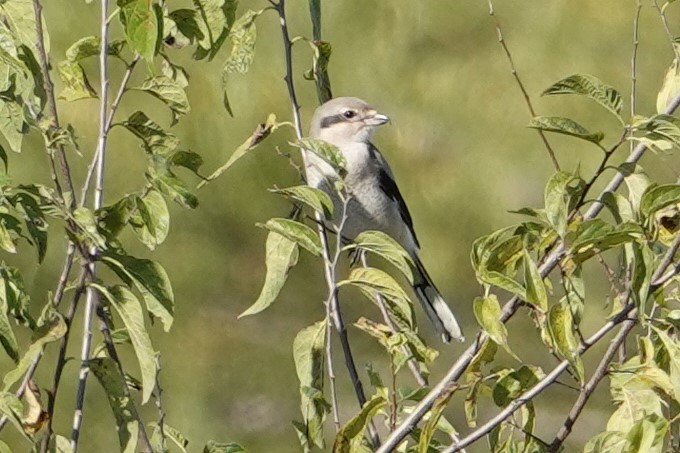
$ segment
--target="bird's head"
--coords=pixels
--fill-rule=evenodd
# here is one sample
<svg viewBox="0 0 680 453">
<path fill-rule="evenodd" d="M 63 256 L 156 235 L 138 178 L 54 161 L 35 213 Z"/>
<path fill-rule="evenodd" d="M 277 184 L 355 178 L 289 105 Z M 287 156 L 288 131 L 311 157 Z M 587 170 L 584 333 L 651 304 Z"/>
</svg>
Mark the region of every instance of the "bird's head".
<svg viewBox="0 0 680 453">
<path fill-rule="evenodd" d="M 376 127 L 384 124 L 390 120 L 387 116 L 378 112 L 371 106 L 363 100 L 352 97 L 339 97 L 328 101 L 316 109 L 311 122 L 310 136 L 324 140 L 337 145 L 350 142 L 366 143 L 370 140 Z"/>
</svg>

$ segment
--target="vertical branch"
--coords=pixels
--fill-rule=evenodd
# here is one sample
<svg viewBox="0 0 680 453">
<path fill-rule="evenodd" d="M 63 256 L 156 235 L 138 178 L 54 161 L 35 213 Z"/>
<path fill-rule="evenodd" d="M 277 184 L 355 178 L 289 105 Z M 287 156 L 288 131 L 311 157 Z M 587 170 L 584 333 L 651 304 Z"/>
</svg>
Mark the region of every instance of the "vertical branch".
<svg viewBox="0 0 680 453">
<path fill-rule="evenodd" d="M 337 292 L 337 288 L 334 279 L 328 239 L 323 226 L 325 221 L 320 214 L 316 212 L 315 217 L 317 222 L 319 235 L 321 240 L 324 264 L 324 274 L 329 290 L 331 313 L 335 328 L 339 336 L 347 368 L 351 378 L 357 399 L 361 407 L 365 404 L 366 399 L 362 384 L 357 371 L 349 342 L 345 325 L 342 319 Z M 303 137 L 300 114 L 300 107 L 298 102 L 293 80 L 292 55 L 292 43 L 289 36 L 285 11 L 285 0 L 274 1 L 270 0 L 270 2 L 278 12 L 284 47 L 286 74 L 284 78 L 286 83 L 291 104 L 296 134 L 299 139 Z M 381 444 L 374 427 L 369 423 L 369 436 L 375 449 Z M 306 150 L 301 150 L 302 158 L 306 170 L 307 166 Z"/>
<path fill-rule="evenodd" d="M 95 210 L 103 206 L 103 192 L 105 161 L 107 138 L 106 124 L 107 118 L 108 89 L 109 85 L 108 74 L 108 0 L 100 0 L 101 38 L 99 60 L 100 70 L 100 109 L 95 188 L 93 207 Z M 89 361 L 91 349 L 92 333 L 92 320 L 99 303 L 98 294 L 93 287 L 88 286 L 86 304 L 83 323 L 83 332 L 81 352 L 81 362 L 71 438 L 71 447 L 74 453 L 77 449 L 83 415 L 83 408 L 86 384 L 89 373 Z M 90 278 L 94 280 L 96 268 L 94 258 L 98 252 L 93 245 L 90 249 L 90 257 L 85 265 Z"/>
<path fill-rule="evenodd" d="M 637 56 L 639 44 L 639 22 L 642 5 L 640 0 L 636 0 L 636 9 L 633 24 L 633 50 L 631 60 L 631 82 L 630 105 L 630 112 L 631 118 L 635 115 L 636 111 L 637 66 Z M 634 145 L 631 141 L 631 150 Z"/>
<path fill-rule="evenodd" d="M 489 14 L 494 19 L 498 41 L 501 45 L 510 65 L 511 72 L 516 81 L 518 86 L 521 91 L 529 111 L 532 117 L 536 116 L 530 97 L 521 80 L 515 66 L 514 61 L 505 40 L 501 29 L 499 20 L 496 18 L 492 0 L 488 0 Z M 560 166 L 556 158 L 554 151 L 549 143 L 544 131 L 537 129 L 537 131 L 548 153 L 556 172 L 560 170 Z"/>
</svg>

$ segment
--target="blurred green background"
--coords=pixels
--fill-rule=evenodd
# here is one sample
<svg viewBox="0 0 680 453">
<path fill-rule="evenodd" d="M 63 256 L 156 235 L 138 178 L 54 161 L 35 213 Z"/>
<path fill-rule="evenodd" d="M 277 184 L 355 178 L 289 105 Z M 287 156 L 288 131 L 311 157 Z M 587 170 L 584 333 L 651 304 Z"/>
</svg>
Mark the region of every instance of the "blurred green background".
<svg viewBox="0 0 680 453">
<path fill-rule="evenodd" d="M 429 271 L 465 325 L 468 339 L 477 331 L 470 303 L 479 291 L 468 257 L 473 239 L 521 219 L 508 211 L 542 204 L 544 185 L 553 169 L 536 131 L 525 128 L 530 115 L 499 44 L 486 2 L 344 0 L 322 1 L 323 36 L 334 45 L 329 71 L 335 95 L 360 96 L 391 117 L 393 123 L 381 129 L 374 140 L 389 160 L 413 215 Z M 190 439 L 189 451 L 199 451 L 208 439 L 237 441 L 253 452 L 294 452 L 300 449 L 290 420 L 299 418 L 299 398 L 291 348 L 296 331 L 323 317 L 324 285 L 318 262 L 305 255 L 292 274 L 277 303 L 259 315 L 239 320 L 235 317 L 255 300 L 264 278 L 264 232 L 254 224 L 287 214 L 290 207 L 266 188 L 296 184 L 298 176 L 274 150 L 296 153 L 287 143 L 294 137 L 284 128 L 219 179 L 199 191 L 200 205 L 194 212 L 172 205 L 171 231 L 167 241 L 152 254 L 126 235 L 131 254 L 153 257 L 164 265 L 173 283 L 177 301 L 175 325 L 169 335 L 152 326 L 154 346 L 162 352 L 161 378 L 167 421 Z M 539 98 L 540 92 L 556 80 L 576 72 L 593 74 L 622 91 L 629 112 L 634 0 L 553 0 L 549 2 L 498 1 L 495 9 L 518 70 L 539 114 L 570 116 L 591 129 L 605 131 L 610 142 L 618 139 L 617 123 L 596 105 L 574 97 Z M 216 169 L 271 111 L 281 120 L 291 119 L 284 81 L 283 51 L 275 12 L 259 17 L 257 51 L 251 73 L 228 80 L 234 119 L 222 108 L 220 72 L 229 46 L 211 63 L 191 61 L 190 50 L 175 52 L 191 76 L 188 94 L 192 110 L 172 129 L 186 147 L 205 157 L 205 175 Z M 641 38 L 637 63 L 637 113 L 652 115 L 661 81 L 673 55 L 657 12 L 645 1 L 640 20 Z M 78 1 L 44 2 L 54 66 L 74 40 L 98 33 L 98 6 Z M 145 157 L 137 142 L 120 128 L 112 132 L 106 178 L 106 201 L 142 187 Z M 117 441 L 113 419 L 100 386 L 93 378 L 88 384 L 81 452 L 116 451 Z M 38 268 L 27 247 L 20 256 L 0 255 L 7 263 L 21 267 L 34 300 L 40 304 L 55 285 L 63 254 L 63 240 L 53 235 L 46 263 Z M 95 146 L 98 101 L 59 102 L 61 121 L 76 126 L 84 156 L 70 155 L 76 178 L 81 178 Z M 605 382 L 579 420 L 567 444 L 567 452 L 581 448 L 587 439 L 604 428 L 612 408 Z M 538 399 L 538 436 L 550 439 L 577 394 L 559 385 Z M 30 135 L 23 154 L 10 156 L 10 173 L 15 182 L 49 181 L 40 139 Z M 510 343 L 523 360 L 549 368 L 556 361 L 536 346 L 540 339 L 525 315 L 510 321 Z M 579 168 L 588 177 L 600 155 L 595 146 L 550 135 L 550 140 L 564 169 Z M 597 327 L 608 311 L 604 275 L 599 267 L 590 267 L 585 334 Z M 313 85 L 300 77 L 312 60 L 307 44 L 294 47 L 296 82 L 305 124 L 317 104 Z M 78 363 L 74 360 L 68 363 L 58 404 L 56 432 L 69 435 Z M 169 125 L 170 115 L 159 102 L 134 92 L 122 104 L 119 118 L 143 107 L 154 120 Z M 675 182 L 680 166 L 674 157 L 650 154 L 642 162 L 655 181 Z M 386 363 L 379 347 L 355 329 L 349 329 L 359 366 L 371 361 L 384 371 Z M 311 35 L 306 1 L 289 1 L 288 10 L 292 35 Z M 377 318 L 377 310 L 363 298 L 351 297 L 343 301 L 348 322 L 363 314 Z M 340 359 L 337 364 L 344 420 L 357 409 Z M 436 380 L 463 349 L 462 345 L 445 345 L 432 371 Z M 446 411 L 455 426 L 466 432 L 461 396 Z M 56 347 L 52 346 L 38 376 L 41 387 L 48 387 Z M 27 445 L 6 428 L 0 438 L 25 451 Z M 242 1 L 238 14 L 269 5 L 262 1 Z M 123 67 L 113 62 L 113 87 L 117 87 Z M 424 321 L 423 334 L 436 347 L 441 346 Z M 591 367 L 603 347 L 588 353 L 586 365 Z M 480 410 L 481 421 L 495 412 L 487 403 Z M 678 22 L 677 6 L 668 10 L 672 27 Z M 154 417 L 155 408 L 150 403 L 143 410 L 148 420 Z M 85 63 L 90 74 L 97 74 L 96 60 Z M 181 8 L 187 2 L 167 1 L 169 9 Z M 4 374 L 11 363 L 0 358 L 0 374 Z M 483 441 L 469 452 L 487 451 Z M 405 373 L 401 385 L 414 385 Z"/>
</svg>

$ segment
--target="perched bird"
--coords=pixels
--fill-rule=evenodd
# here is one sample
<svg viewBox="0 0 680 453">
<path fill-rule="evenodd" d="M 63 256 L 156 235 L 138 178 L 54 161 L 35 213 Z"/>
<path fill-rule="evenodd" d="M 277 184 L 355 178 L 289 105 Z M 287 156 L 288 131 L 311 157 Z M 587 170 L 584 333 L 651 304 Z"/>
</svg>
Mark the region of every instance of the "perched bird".
<svg viewBox="0 0 680 453">
<path fill-rule="evenodd" d="M 378 112 L 363 100 L 352 97 L 339 97 L 325 103 L 317 108 L 311 122 L 310 137 L 323 140 L 336 146 L 342 153 L 346 161 L 345 187 L 349 195 L 346 220 L 341 234 L 350 240 L 365 230 L 378 230 L 391 236 L 408 252 L 415 263 L 413 285 L 414 292 L 437 331 L 446 343 L 453 339 L 464 341 L 461 330 L 452 312 L 427 273 L 419 257 L 419 243 L 415 233 L 411 216 L 400 192 L 388 163 L 380 152 L 371 142 L 375 128 L 390 121 L 387 116 Z M 323 159 L 309 152 L 306 160 L 308 184 L 326 191 L 332 198 L 335 204 L 335 221 L 342 219 L 342 204 L 335 193 L 332 181 L 339 177 L 334 169 Z"/>
</svg>

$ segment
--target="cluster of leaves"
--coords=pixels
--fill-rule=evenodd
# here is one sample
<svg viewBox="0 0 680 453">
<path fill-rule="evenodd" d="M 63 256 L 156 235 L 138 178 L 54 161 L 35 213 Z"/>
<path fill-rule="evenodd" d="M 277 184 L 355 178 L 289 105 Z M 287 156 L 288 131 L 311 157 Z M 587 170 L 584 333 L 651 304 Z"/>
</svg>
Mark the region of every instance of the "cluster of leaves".
<svg viewBox="0 0 680 453">
<path fill-rule="evenodd" d="M 45 256 L 49 236 L 59 235 L 62 224 L 69 240 L 64 279 L 70 278 L 73 251 L 83 256 L 83 276 L 65 289 L 73 293 L 73 309 L 85 290 L 97 292 L 100 306 L 96 313 L 110 332 L 94 350 L 86 365 L 104 388 L 116 419 L 121 451 L 135 451 L 145 429 L 131 396 L 139 388 L 141 404 L 160 396 L 158 354 L 153 347 L 146 321 L 159 321 L 166 332 L 173 324 L 175 299 L 169 278 L 160 262 L 128 255 L 119 234 L 129 228 L 137 239 L 152 251 L 166 240 L 170 225 L 167 199 L 189 209 L 199 204 L 180 168 L 199 176 L 202 159 L 196 152 L 181 148 L 180 139 L 141 110 L 120 121 L 113 121 L 122 95 L 152 96 L 167 106 L 171 114 L 170 127 L 191 110 L 185 90 L 190 80 L 186 70 L 173 62 L 173 49 L 193 47 L 195 60 L 214 58 L 228 37 L 234 46 L 225 66 L 225 72 L 247 68 L 254 49 L 254 18 L 261 13 L 248 12 L 236 22 L 237 0 L 196 0 L 190 8 L 173 9 L 161 1 L 119 0 L 108 22 L 120 25 L 110 33 L 120 33 L 120 39 L 108 35 L 83 37 L 69 47 L 63 59 L 50 53 L 49 36 L 38 1 L 16 0 L 0 4 L 0 130 L 9 150 L 20 154 L 24 136 L 31 130 L 43 135 L 46 151 L 45 172 L 52 173 L 55 187 L 33 184 L 12 184 L 7 149 L 0 145 L 4 171 L 0 176 L 0 248 L 4 254 L 22 253 L 25 242 L 36 249 L 39 264 Z M 60 305 L 64 289 L 49 297 L 38 320 L 30 315 L 38 308 L 29 297 L 19 269 L 3 262 L 0 267 L 0 345 L 17 366 L 4 376 L 0 402 L 3 428 L 8 420 L 35 448 L 71 451 L 74 440 L 52 432 L 51 419 L 69 414 L 53 414 L 54 404 L 42 405 L 39 388 L 46 388 L 31 377 L 47 343 L 60 341 L 64 351 L 74 314 Z M 71 148 L 79 153 L 75 125 L 60 126 L 47 59 L 60 60 L 56 66 L 62 85 L 57 99 L 69 102 L 85 102 L 103 95 L 93 88 L 82 61 L 99 56 L 104 39 L 108 59 L 124 64 L 125 72 L 112 105 L 100 107 L 106 111 L 105 134 L 117 126 L 139 138 L 147 163 L 143 188 L 129 187 L 130 193 L 107 206 L 86 204 L 91 172 L 83 183 L 82 200 L 77 200 L 66 154 Z M 179 431 L 166 424 L 162 413 L 159 421 L 150 425 L 154 430 L 149 442 L 154 451 L 167 451 L 168 440 L 184 451 L 188 442 Z M 131 347 L 137 358 L 139 374 L 125 373 L 114 349 Z M 115 274 L 117 281 L 95 280 L 90 270 L 99 261 Z M 204 449 L 208 452 L 243 451 L 239 445 L 209 442 Z M 20 345 L 14 330 L 27 328 L 34 340 L 28 345 Z M 147 76 L 138 86 L 128 86 L 133 71 L 146 68 Z M 61 356 L 56 366 L 55 391 L 65 358 Z M 94 160 L 106 149 L 97 149 Z M 0 449 L 7 450 L 8 446 L 0 441 Z"/>
<path fill-rule="evenodd" d="M 465 408 L 469 427 L 477 425 L 476 408 L 483 395 L 489 395 L 497 406 L 504 407 L 540 382 L 547 375 L 540 367 L 524 363 L 511 351 L 498 296 L 499 290 L 511 293 L 523 301 L 547 350 L 570 363 L 571 377 L 581 389 L 586 384 L 586 377 L 581 356 L 585 339 L 581 329 L 585 304 L 595 302 L 587 299 L 583 270 L 584 263 L 598 257 L 610 277 L 612 317 L 631 304 L 636 308 L 638 322 L 646 328 L 646 334 L 638 335 L 639 349 L 628 351 L 628 360 L 611 368 L 612 396 L 618 407 L 607 424 L 607 431 L 589 441 L 586 451 L 662 451 L 670 423 L 678 413 L 676 403 L 662 410 L 663 400 L 677 398 L 677 388 L 673 383 L 680 362 L 676 362 L 674 337 L 676 332 L 674 303 L 676 299 L 667 287 L 656 286 L 651 277 L 677 234 L 677 211 L 680 201 L 680 186 L 673 184 L 658 185 L 650 182 L 640 166 L 625 162 L 616 167 L 625 177 L 628 189 L 627 196 L 611 192 L 604 193 L 601 200 L 611 213 L 611 221 L 584 217 L 581 212 L 590 189 L 620 145 L 626 141 L 640 142 L 656 150 L 669 150 L 679 145 L 680 130 L 675 119 L 662 111 L 649 118 L 635 117 L 627 125 L 621 116 L 622 101 L 618 92 L 592 76 L 574 75 L 556 83 L 545 91 L 544 95 L 575 94 L 586 96 L 603 107 L 623 124 L 622 137 L 608 148 L 603 144 L 604 134 L 591 132 L 572 119 L 557 117 L 536 117 L 530 123 L 530 127 L 571 136 L 596 144 L 604 151 L 602 165 L 590 181 L 584 181 L 578 173 L 556 172 L 546 184 L 544 208 L 540 209 L 525 208 L 517 211 L 530 219 L 478 239 L 473 246 L 471 258 L 478 280 L 484 287 L 484 296 L 475 300 L 474 311 L 480 325 L 488 335 L 482 348 L 466 371 L 466 382 L 469 387 Z M 497 425 L 488 436 L 492 451 L 546 451 L 549 446 L 533 436 L 536 418 L 533 402 L 529 400 L 514 418 Z M 493 363 L 499 345 L 522 364 L 518 367 L 494 367 L 492 372 L 483 373 L 484 365 Z M 553 275 L 543 273 L 541 267 L 557 251 L 560 259 Z M 616 263 L 612 269 L 603 256 Z M 650 298 L 655 302 L 653 307 L 647 302 Z"/>
</svg>

